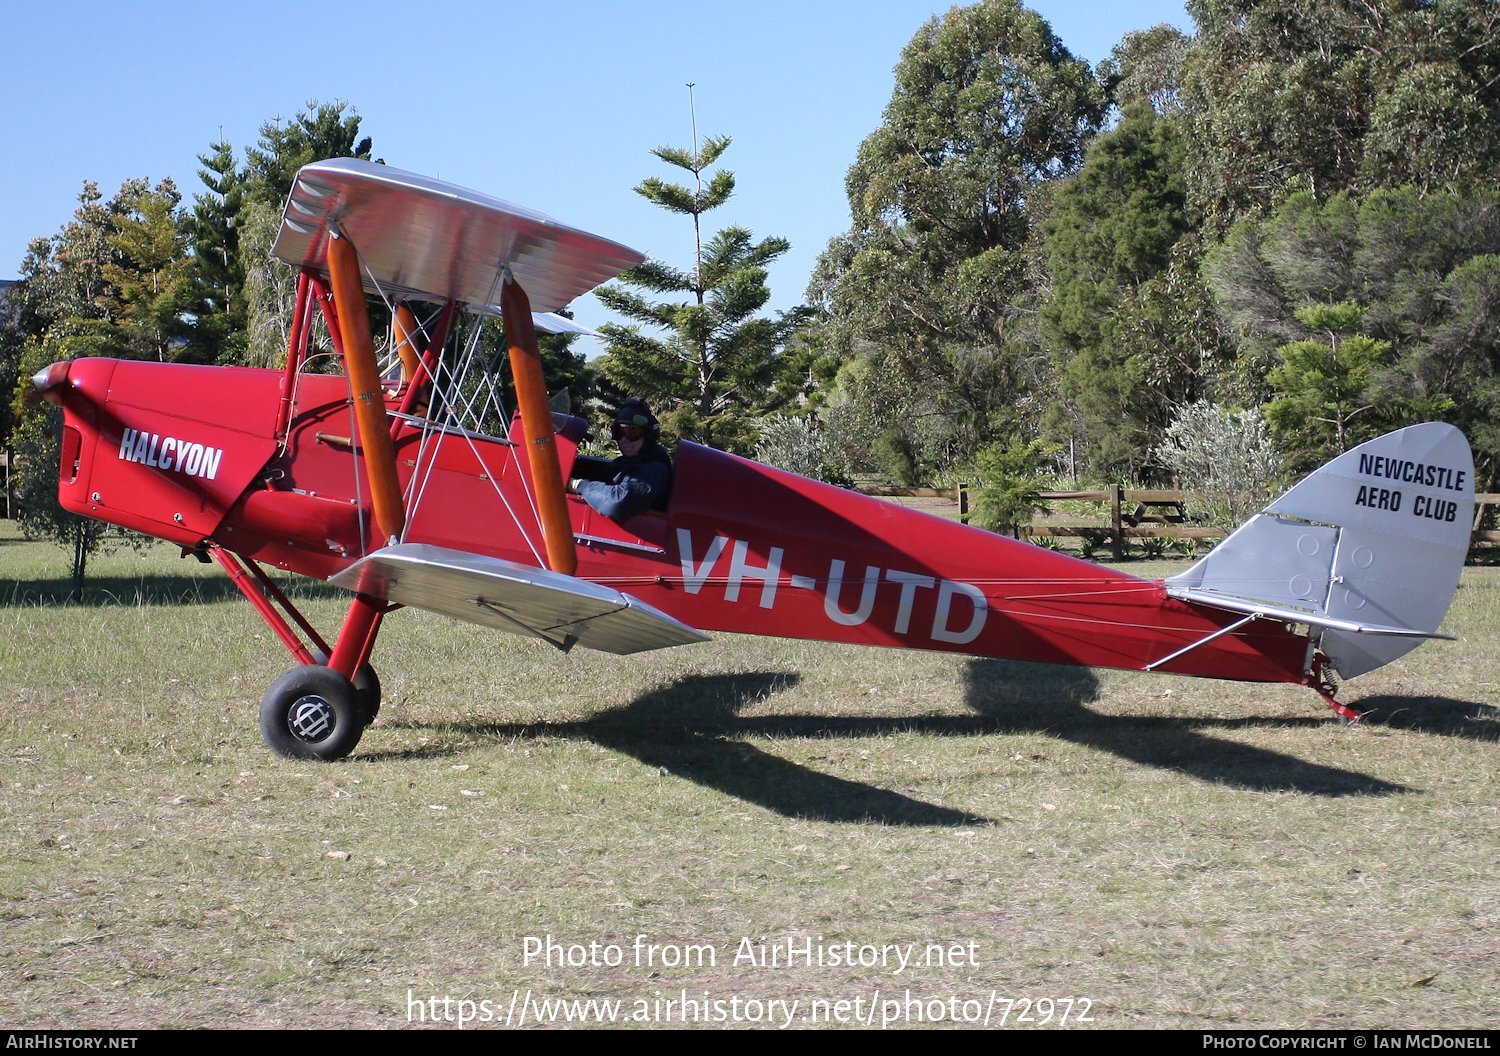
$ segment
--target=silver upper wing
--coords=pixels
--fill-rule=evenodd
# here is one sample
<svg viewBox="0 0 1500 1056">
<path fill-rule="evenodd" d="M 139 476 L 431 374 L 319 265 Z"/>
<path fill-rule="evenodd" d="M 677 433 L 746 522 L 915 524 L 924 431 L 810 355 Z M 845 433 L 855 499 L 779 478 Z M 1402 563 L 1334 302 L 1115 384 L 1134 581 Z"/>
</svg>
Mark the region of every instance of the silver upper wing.
<svg viewBox="0 0 1500 1056">
<path fill-rule="evenodd" d="M 477 305 L 499 302 L 498 273 L 507 266 L 528 295 L 534 312 L 552 312 L 645 259 L 641 253 L 615 242 L 566 225 L 542 213 L 443 181 L 360 159 L 343 158 L 311 163 L 298 172 L 272 253 L 284 262 L 325 272 L 330 225 L 352 240 L 369 275 L 388 291 Z"/>
</svg>

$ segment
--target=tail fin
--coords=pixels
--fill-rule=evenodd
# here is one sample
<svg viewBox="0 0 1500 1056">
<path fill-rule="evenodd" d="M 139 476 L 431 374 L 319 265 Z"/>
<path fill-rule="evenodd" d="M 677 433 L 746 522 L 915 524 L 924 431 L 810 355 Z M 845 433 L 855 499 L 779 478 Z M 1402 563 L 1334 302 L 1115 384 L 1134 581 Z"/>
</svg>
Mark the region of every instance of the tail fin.
<svg viewBox="0 0 1500 1056">
<path fill-rule="evenodd" d="M 1165 581 L 1169 595 L 1224 609 L 1307 624 L 1326 661 L 1345 679 L 1376 669 L 1414 649 L 1427 637 L 1450 637 L 1437 631 L 1452 601 L 1468 548 L 1474 493 L 1472 453 L 1464 435 L 1454 426 L 1430 422 L 1389 433 L 1336 457 L 1248 521 L 1189 570 Z"/>
</svg>

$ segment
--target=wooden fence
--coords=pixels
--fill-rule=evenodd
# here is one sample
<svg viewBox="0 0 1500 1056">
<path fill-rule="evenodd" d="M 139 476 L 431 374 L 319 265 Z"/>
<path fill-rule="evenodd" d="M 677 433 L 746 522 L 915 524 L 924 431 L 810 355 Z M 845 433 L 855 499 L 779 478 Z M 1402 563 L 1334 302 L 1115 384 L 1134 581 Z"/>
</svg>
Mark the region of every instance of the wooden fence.
<svg viewBox="0 0 1500 1056">
<path fill-rule="evenodd" d="M 1484 529 L 1484 518 L 1485 506 L 1500 506 L 1500 493 L 1478 493 L 1475 498 L 1476 508 L 1472 524 L 1470 544 L 1471 550 L 1478 546 L 1489 546 L 1500 545 L 1500 530 Z"/>
<path fill-rule="evenodd" d="M 1188 506 L 1209 497 L 1203 493 L 1163 489 L 1133 489 L 1117 485 L 1094 490 L 1039 492 L 1038 499 L 1043 503 L 1058 501 L 1095 502 L 1105 507 L 1098 519 L 1040 516 L 1017 532 L 1023 538 L 1052 537 L 1083 537 L 1108 541 L 1115 559 L 1123 559 L 1129 539 L 1154 538 L 1202 540 L 1223 538 L 1224 530 L 1191 524 Z M 970 510 L 969 484 L 961 484 L 954 488 L 861 486 L 858 490 L 867 495 L 891 498 L 941 498 L 957 503 L 960 521 L 967 523 Z M 1500 545 L 1500 530 L 1483 528 L 1486 506 L 1500 506 L 1500 493 L 1477 493 L 1471 532 L 1471 547 Z"/>
<path fill-rule="evenodd" d="M 959 520 L 963 523 L 968 523 L 970 510 L 969 503 L 969 486 L 962 483 L 953 488 L 919 487 L 902 487 L 874 485 L 859 485 L 856 490 L 870 496 L 890 498 L 931 498 L 946 499 L 957 504 L 959 513 Z"/>
<path fill-rule="evenodd" d="M 1128 539 L 1159 538 L 1200 540 L 1222 538 L 1226 533 L 1220 529 L 1190 524 L 1187 508 L 1189 502 L 1205 498 L 1199 493 L 1160 489 L 1128 489 L 1121 485 L 1113 485 L 1107 488 L 1094 490 L 1043 492 L 1037 495 L 1042 504 L 1057 501 L 1093 502 L 1105 505 L 1104 520 L 1065 518 L 1042 515 L 1020 530 L 1022 538 L 1074 536 L 1108 540 L 1115 560 L 1124 559 Z"/>
</svg>

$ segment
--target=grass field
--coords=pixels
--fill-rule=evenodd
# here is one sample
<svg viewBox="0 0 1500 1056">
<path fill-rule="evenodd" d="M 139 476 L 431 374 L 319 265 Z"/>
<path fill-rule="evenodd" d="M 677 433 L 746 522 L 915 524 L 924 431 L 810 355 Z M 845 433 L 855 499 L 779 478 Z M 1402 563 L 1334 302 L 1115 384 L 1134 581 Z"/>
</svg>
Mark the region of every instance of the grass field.
<svg viewBox="0 0 1500 1056">
<path fill-rule="evenodd" d="M 376 654 L 387 703 L 351 760 L 329 766 L 271 757 L 255 728 L 258 697 L 290 659 L 218 573 L 163 548 L 96 561 L 88 603 L 67 607 L 63 551 L 17 540 L 8 522 L 0 531 L 0 853 L 0 983 L 6 1027 L 391 1026 L 463 1016 L 559 1021 L 612 1006 L 538 1008 L 541 1000 L 620 1001 L 618 1018 L 813 1022 L 868 1014 L 900 1025 L 990 1016 L 990 1026 L 1069 1017 L 1103 1027 L 1441 1027 L 1493 1025 L 1500 1010 L 1500 796 L 1500 569 L 1469 569 L 1447 626 L 1462 640 L 1434 643 L 1347 687 L 1342 697 L 1374 712 L 1363 726 L 1342 728 L 1311 691 L 738 637 L 627 659 L 574 655 L 413 612 L 389 619 Z M 318 624 L 334 626 L 345 598 L 311 583 L 298 596 Z M 1132 566 L 1151 576 L 1182 566 Z"/>
</svg>

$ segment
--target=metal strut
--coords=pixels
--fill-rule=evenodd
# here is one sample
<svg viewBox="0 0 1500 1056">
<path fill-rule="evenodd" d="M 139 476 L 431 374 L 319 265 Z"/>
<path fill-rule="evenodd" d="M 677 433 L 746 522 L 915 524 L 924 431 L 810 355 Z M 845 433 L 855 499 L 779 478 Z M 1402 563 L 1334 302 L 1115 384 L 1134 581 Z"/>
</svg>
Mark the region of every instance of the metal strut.
<svg viewBox="0 0 1500 1056">
<path fill-rule="evenodd" d="M 1245 617 L 1170 654 L 1156 661 L 1145 665 L 1144 670 L 1151 671 L 1169 662 L 1222 636 L 1230 633 L 1262 616 L 1262 613 L 1256 612 Z"/>
<path fill-rule="evenodd" d="M 373 649 L 384 614 L 399 606 L 387 605 L 383 601 L 357 593 L 351 603 L 328 661 L 328 667 L 352 680 L 359 668 L 367 662 Z"/>
<path fill-rule="evenodd" d="M 335 644 L 332 648 L 259 565 L 214 543 L 207 543 L 206 550 L 225 570 L 232 582 L 299 663 L 306 665 L 323 664 L 350 678 L 368 661 L 385 614 L 402 606 L 356 593 L 343 622 Z M 310 645 L 301 639 L 288 621 L 288 616 L 306 636 Z"/>
<path fill-rule="evenodd" d="M 328 645 L 290 600 L 257 564 L 227 550 L 215 543 L 207 543 L 208 552 L 225 570 L 231 581 L 256 610 L 293 656 L 304 665 L 318 663 L 317 659 L 288 623 L 286 616 L 290 617 L 324 656 L 330 654 Z M 281 611 L 271 604 L 268 596 L 280 606 Z"/>
</svg>

